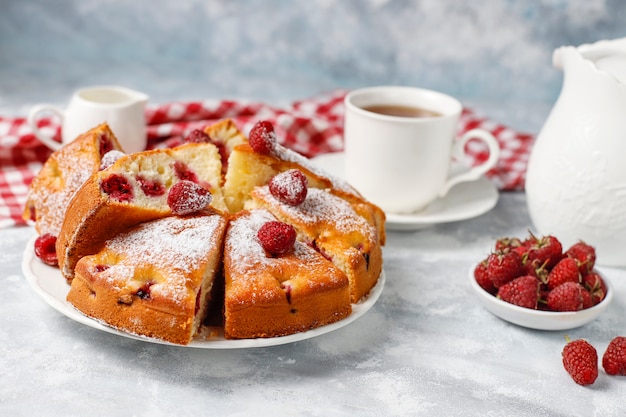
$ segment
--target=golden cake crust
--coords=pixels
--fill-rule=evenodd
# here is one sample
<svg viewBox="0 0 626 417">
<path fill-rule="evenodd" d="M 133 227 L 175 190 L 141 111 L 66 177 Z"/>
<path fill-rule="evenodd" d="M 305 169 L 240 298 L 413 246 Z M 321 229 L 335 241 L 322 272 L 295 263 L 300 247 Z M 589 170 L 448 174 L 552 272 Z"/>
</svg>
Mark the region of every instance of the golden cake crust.
<svg viewBox="0 0 626 417">
<path fill-rule="evenodd" d="M 109 150 L 115 150 L 122 151 L 121 146 L 107 124 L 103 123 L 79 136 L 50 155 L 35 178 L 31 182 L 22 218 L 35 222 L 35 228 L 39 234 L 50 234 L 58 236 L 67 209 L 73 196 L 89 177 L 100 169 L 102 154 Z"/>
<path fill-rule="evenodd" d="M 77 264 L 67 300 L 86 315 L 103 321 L 114 327 L 132 333 L 156 338 L 179 344 L 187 344 L 197 332 L 203 320 L 215 274 L 221 267 L 222 241 L 227 222 L 221 215 L 206 213 L 192 216 L 180 217 L 169 217 L 142 224 L 109 240 L 98 253 L 81 258 Z"/>
<path fill-rule="evenodd" d="M 280 336 L 308 330 L 340 320 L 351 314 L 351 308 L 348 279 L 339 269 L 306 244 L 297 241 L 292 253 L 277 257 L 267 256 L 256 236 L 259 229 L 265 222 L 276 219 L 266 210 L 241 211 L 231 220 L 225 239 L 224 258 L 225 288 L 224 315 L 224 335 L 228 338 L 251 338 Z"/>
</svg>

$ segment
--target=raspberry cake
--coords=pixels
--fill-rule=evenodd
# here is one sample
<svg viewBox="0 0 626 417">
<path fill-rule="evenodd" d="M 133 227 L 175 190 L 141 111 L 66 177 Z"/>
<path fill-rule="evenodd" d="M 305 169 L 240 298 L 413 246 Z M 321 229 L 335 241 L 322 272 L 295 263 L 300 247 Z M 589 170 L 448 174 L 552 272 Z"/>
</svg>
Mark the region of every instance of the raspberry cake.
<svg viewBox="0 0 626 417">
<path fill-rule="evenodd" d="M 215 276 L 221 267 L 222 241 L 227 222 L 223 216 L 212 213 L 201 213 L 189 216 L 172 216 L 141 224 L 108 240 L 102 250 L 95 254 L 83 257 L 77 263 L 74 277 L 67 298 L 74 306 L 88 316 L 101 320 L 116 328 L 136 334 L 157 338 L 179 344 L 188 344 L 199 329 L 205 317 Z"/>
<path fill-rule="evenodd" d="M 68 301 L 89 316 L 126 331 L 183 344 L 192 340 L 203 320 L 221 325 L 226 338 L 276 337 L 303 331 L 341 320 L 351 314 L 352 304 L 361 301 L 375 285 L 382 270 L 382 246 L 385 242 L 384 213 L 341 179 L 334 178 L 317 168 L 304 157 L 278 144 L 272 126 L 267 122 L 256 123 L 247 139 L 229 119 L 189 134 L 184 145 L 117 157 L 107 161 L 80 186 L 65 214 L 56 243 L 39 242 L 39 253 L 54 245 L 62 274 L 71 285 Z M 38 257 L 46 261 L 45 252 Z"/>
<path fill-rule="evenodd" d="M 257 236 L 262 226 L 277 219 L 264 209 L 239 212 L 230 222 L 225 240 L 224 255 L 225 290 L 224 313 L 224 335 L 228 338 L 252 338 L 281 336 L 303 331 L 338 321 L 350 315 L 351 309 L 348 279 L 345 274 L 311 247 L 297 240 L 289 252 L 281 256 L 269 255 Z"/>
<path fill-rule="evenodd" d="M 75 265 L 81 257 L 95 253 L 100 250 L 105 241 L 128 228 L 143 222 L 172 215 L 171 210 L 167 203 L 168 192 L 175 183 L 188 180 L 199 184 L 212 193 L 211 206 L 218 210 L 225 210 L 219 179 L 221 178 L 221 160 L 217 147 L 209 143 L 188 143 L 172 149 L 159 149 L 127 155 L 119 159 L 111 166 L 98 172 L 89 178 L 77 193 L 66 213 L 56 244 L 57 255 L 62 274 L 69 282 L 73 278 Z"/>
<path fill-rule="evenodd" d="M 68 144 L 51 154 L 38 174 L 33 180 L 30 186 L 23 214 L 25 220 L 34 221 L 36 231 L 41 235 L 49 234 L 55 237 L 59 234 L 66 211 L 73 196 L 92 174 L 99 170 L 104 155 L 113 150 L 122 151 L 120 144 L 108 125 L 104 123 L 84 133 Z"/>
</svg>

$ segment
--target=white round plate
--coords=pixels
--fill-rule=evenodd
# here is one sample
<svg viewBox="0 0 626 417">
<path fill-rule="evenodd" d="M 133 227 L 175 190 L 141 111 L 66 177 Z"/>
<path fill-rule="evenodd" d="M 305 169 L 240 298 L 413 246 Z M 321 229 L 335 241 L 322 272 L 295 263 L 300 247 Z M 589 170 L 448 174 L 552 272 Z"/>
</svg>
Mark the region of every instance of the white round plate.
<svg viewBox="0 0 626 417">
<path fill-rule="evenodd" d="M 499 197 L 498 191 L 495 185 L 484 176 L 476 181 L 461 183 L 453 187 L 445 197 L 437 199 L 425 209 L 417 213 L 404 214 L 386 213 L 386 227 L 390 230 L 404 231 L 417 230 L 437 224 L 464 220 L 476 217 L 489 211 L 496 205 Z M 341 178 L 345 178 L 343 161 L 344 157 L 342 152 L 319 155 L 311 159 L 317 166 Z M 459 169 L 453 166 L 452 170 Z"/>
<path fill-rule="evenodd" d="M 603 301 L 593 307 L 575 312 L 558 312 L 534 310 L 517 306 L 501 300 L 485 291 L 479 286 L 474 277 L 475 264 L 469 271 L 469 277 L 471 288 L 485 308 L 493 314 L 502 319 L 520 326 L 540 330 L 549 330 L 553 331 L 570 329 L 582 326 L 592 321 L 609 306 L 613 298 L 613 289 L 609 281 L 604 274 L 600 272 L 607 287 L 607 293 Z"/>
<path fill-rule="evenodd" d="M 343 320 L 311 330 L 281 337 L 250 339 L 226 339 L 222 336 L 213 336 L 205 340 L 194 340 L 187 345 L 178 345 L 157 339 L 133 334 L 118 330 L 84 315 L 65 300 L 70 287 L 57 268 L 49 266 L 40 261 L 34 254 L 33 248 L 36 236 L 27 243 L 24 251 L 22 265 L 22 270 L 29 284 L 38 295 L 53 308 L 74 321 L 102 331 L 133 339 L 159 344 L 184 347 L 210 349 L 232 349 L 274 346 L 305 340 L 337 330 L 353 322 L 372 308 L 382 293 L 386 279 L 384 271 L 382 271 L 377 284 L 372 290 L 367 298 L 358 303 L 352 305 L 352 314 Z"/>
</svg>

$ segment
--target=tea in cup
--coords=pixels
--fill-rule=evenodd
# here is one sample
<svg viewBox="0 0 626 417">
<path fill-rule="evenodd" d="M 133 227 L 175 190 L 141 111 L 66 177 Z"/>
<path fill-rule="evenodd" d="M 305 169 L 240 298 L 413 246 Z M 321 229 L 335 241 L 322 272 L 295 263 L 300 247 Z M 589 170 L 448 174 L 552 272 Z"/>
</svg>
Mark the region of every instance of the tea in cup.
<svg viewBox="0 0 626 417">
<path fill-rule="evenodd" d="M 475 181 L 496 165 L 500 154 L 500 149 L 497 140 L 488 131 L 477 129 L 470 130 L 456 140 L 462 105 L 457 99 L 436 91 L 411 87 L 391 86 L 382 86 L 353 90 L 345 98 L 344 152 L 346 180 L 367 198 L 389 213 L 413 213 L 424 209 L 434 200 L 445 196 L 454 185 L 462 182 Z M 474 139 L 481 140 L 488 146 L 489 158 L 482 163 L 456 175 L 450 175 L 452 162 L 464 158 L 466 142 Z"/>
<path fill-rule="evenodd" d="M 107 122 L 125 152 L 132 153 L 145 150 L 147 143 L 146 125 L 144 110 L 148 98 L 145 94 L 121 87 L 113 86 L 95 86 L 78 90 L 74 93 L 66 110 L 47 104 L 41 104 L 33 107 L 29 113 L 27 120 L 36 137 L 49 148 L 55 150 L 72 141 L 81 134 L 102 123 Z M 52 138 L 42 133 L 37 126 L 37 120 L 39 115 L 46 112 L 54 114 L 62 120 L 61 136 L 62 144 Z"/>
</svg>

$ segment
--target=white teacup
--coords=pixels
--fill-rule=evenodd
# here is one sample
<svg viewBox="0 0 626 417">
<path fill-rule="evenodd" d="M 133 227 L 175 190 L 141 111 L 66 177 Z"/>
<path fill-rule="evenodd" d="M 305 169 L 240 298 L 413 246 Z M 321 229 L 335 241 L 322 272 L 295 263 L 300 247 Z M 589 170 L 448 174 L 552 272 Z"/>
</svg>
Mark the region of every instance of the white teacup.
<svg viewBox="0 0 626 417">
<path fill-rule="evenodd" d="M 489 132 L 477 129 L 466 132 L 459 140 L 455 140 L 462 106 L 457 99 L 439 92 L 411 87 L 384 86 L 358 89 L 351 92 L 345 98 L 344 154 L 346 179 L 368 199 L 390 213 L 408 213 L 420 211 L 437 198 L 445 196 L 452 187 L 460 182 L 475 181 L 496 165 L 500 152 L 498 142 Z M 451 177 L 450 170 L 453 160 L 461 160 L 465 154 L 465 144 L 472 139 L 479 139 L 485 142 L 489 150 L 489 158 L 483 163 Z"/>
<path fill-rule="evenodd" d="M 74 93 L 66 110 L 62 110 L 55 106 L 47 104 L 34 105 L 29 114 L 27 120 L 36 137 L 49 148 L 55 150 L 72 141 L 81 134 L 106 121 L 125 152 L 132 153 L 145 150 L 147 143 L 146 126 L 144 110 L 148 98 L 145 94 L 122 87 L 112 86 L 95 86 L 78 90 Z M 42 133 L 37 126 L 38 115 L 45 112 L 53 113 L 62 119 L 62 144 Z"/>
</svg>

